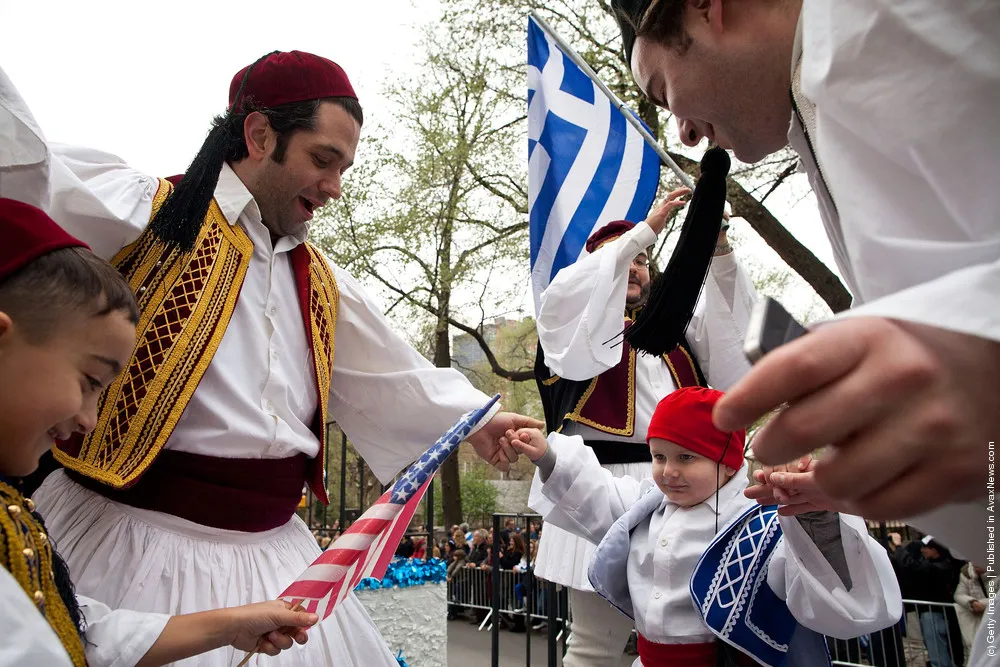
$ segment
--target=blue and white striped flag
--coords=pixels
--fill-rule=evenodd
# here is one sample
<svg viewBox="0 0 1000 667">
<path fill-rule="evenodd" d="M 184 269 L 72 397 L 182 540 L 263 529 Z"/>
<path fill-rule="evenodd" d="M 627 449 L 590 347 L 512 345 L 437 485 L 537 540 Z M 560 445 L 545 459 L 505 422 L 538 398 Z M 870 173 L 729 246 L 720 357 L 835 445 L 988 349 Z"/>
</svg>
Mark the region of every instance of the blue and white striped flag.
<svg viewBox="0 0 1000 667">
<path fill-rule="evenodd" d="M 532 17 L 528 20 L 528 107 L 530 247 L 531 275 L 536 313 L 542 292 L 559 271 L 579 258 L 591 233 L 611 220 L 624 219 L 639 222 L 645 218 L 658 188 L 660 161 L 656 153 L 593 81 L 561 51 L 556 43 Z"/>
</svg>

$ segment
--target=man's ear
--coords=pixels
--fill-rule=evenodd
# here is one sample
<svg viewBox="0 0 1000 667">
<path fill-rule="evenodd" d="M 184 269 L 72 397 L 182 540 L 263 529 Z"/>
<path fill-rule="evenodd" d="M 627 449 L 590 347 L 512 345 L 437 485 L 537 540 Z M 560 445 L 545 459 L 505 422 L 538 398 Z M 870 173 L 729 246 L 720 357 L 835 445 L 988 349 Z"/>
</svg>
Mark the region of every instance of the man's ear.
<svg viewBox="0 0 1000 667">
<path fill-rule="evenodd" d="M 244 121 L 244 135 L 249 157 L 256 161 L 261 161 L 270 153 L 274 139 L 274 133 L 271 127 L 267 116 L 259 112 L 251 112 Z"/>
<path fill-rule="evenodd" d="M 699 20 L 707 24 L 712 31 L 717 34 L 721 34 L 723 27 L 723 4 L 722 0 L 689 0 L 688 12 L 693 12 L 695 17 Z"/>
<path fill-rule="evenodd" d="M 13 323 L 11 317 L 6 313 L 0 310 L 0 345 L 8 339 L 13 327 Z"/>
</svg>

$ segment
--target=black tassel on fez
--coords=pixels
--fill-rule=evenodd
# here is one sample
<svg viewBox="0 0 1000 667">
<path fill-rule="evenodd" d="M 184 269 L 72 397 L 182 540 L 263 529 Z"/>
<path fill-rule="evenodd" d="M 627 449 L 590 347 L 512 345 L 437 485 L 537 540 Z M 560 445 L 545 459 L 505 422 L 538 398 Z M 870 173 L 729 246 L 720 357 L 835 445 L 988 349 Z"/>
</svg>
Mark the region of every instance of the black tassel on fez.
<svg viewBox="0 0 1000 667">
<path fill-rule="evenodd" d="M 624 336 L 632 347 L 640 351 L 658 356 L 672 351 L 683 338 L 707 276 L 722 225 L 726 196 L 726 181 L 731 163 L 728 153 L 717 146 L 706 152 L 701 162 L 701 175 L 696 185 L 678 241 L 666 268 L 652 285 L 647 303 Z"/>
</svg>

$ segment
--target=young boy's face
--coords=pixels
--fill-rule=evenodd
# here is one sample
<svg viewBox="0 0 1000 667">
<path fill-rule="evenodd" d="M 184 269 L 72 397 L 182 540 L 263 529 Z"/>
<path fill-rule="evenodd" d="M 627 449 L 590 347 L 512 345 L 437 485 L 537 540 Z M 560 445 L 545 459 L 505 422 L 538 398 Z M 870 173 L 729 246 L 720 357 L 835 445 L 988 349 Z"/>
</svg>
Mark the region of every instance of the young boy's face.
<svg viewBox="0 0 1000 667">
<path fill-rule="evenodd" d="M 692 507 L 710 498 L 735 472 L 732 468 L 717 463 L 705 457 L 668 440 L 653 438 L 649 442 L 652 459 L 652 477 L 664 494 L 673 502 L 682 507 Z"/>
<path fill-rule="evenodd" d="M 104 315 L 92 316 L 82 313 L 66 318 L 58 331 L 52 333 L 42 342 L 32 342 L 5 313 L 0 312 L 0 473 L 10 476 L 25 476 L 37 468 L 39 458 L 52 447 L 54 439 L 65 439 L 75 432 L 89 432 L 95 427 L 97 399 L 128 360 L 133 350 L 136 338 L 135 328 L 123 311 L 113 311 Z"/>
</svg>

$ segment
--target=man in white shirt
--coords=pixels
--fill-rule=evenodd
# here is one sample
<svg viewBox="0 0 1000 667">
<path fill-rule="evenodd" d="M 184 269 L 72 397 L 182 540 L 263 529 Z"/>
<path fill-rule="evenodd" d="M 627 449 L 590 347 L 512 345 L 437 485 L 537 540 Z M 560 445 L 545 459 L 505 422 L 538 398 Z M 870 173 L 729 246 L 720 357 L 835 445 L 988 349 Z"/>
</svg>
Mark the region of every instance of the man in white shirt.
<svg viewBox="0 0 1000 667">
<path fill-rule="evenodd" d="M 905 518 L 975 562 L 985 563 L 987 478 L 992 447 L 1000 430 L 1000 291 L 1000 226 L 996 225 L 1000 201 L 1000 44 L 1000 4 L 986 0 L 957 3 L 928 0 L 872 2 L 674 0 L 657 2 L 618 0 L 615 4 L 635 80 L 650 99 L 677 115 L 681 140 L 692 146 L 707 136 L 751 163 L 791 142 L 809 174 L 840 270 L 855 297 L 855 309 L 844 317 L 769 355 L 717 406 L 716 425 L 731 430 L 784 403 L 790 404 L 755 438 L 754 451 L 762 462 L 780 463 L 829 443 L 833 454 L 807 478 L 850 511 L 875 518 Z M 985 637 L 980 632 L 970 665 L 986 664 Z"/>
<path fill-rule="evenodd" d="M 648 250 L 689 189 L 674 190 L 643 222 L 614 221 L 597 230 L 586 242 L 587 255 L 561 271 L 543 293 L 537 321 L 540 349 L 536 370 L 549 430 L 580 436 L 604 467 L 615 477 L 629 476 L 639 480 L 649 477 L 651 456 L 644 440 L 656 403 L 679 387 L 710 384 L 722 388 L 728 387 L 750 368 L 742 353 L 742 338 L 756 294 L 748 275 L 736 259 L 724 230 L 719 235 L 703 293 L 681 346 L 663 357 L 639 353 L 619 336 L 649 299 L 650 279 Z M 570 588 L 572 635 L 563 663 L 571 667 L 617 664 L 634 624 L 595 593 L 586 574 L 597 545 L 555 524 L 547 524 L 540 542 L 535 575 Z"/>
<path fill-rule="evenodd" d="M 108 153 L 47 144 L 23 101 L 0 70 L 0 194 L 42 205 L 58 222 L 119 268 L 135 290 L 140 305 L 139 342 L 129 365 L 104 394 L 95 424 L 81 424 L 76 433 L 61 433 L 56 456 L 67 469 L 51 474 L 34 498 L 71 569 L 77 590 L 116 608 L 176 614 L 276 598 L 319 554 L 318 545 L 294 511 L 305 481 L 324 499 L 325 422 L 336 420 L 383 483 L 422 453 L 462 414 L 488 400 L 455 370 L 435 368 L 395 333 L 358 283 L 305 241 L 314 208 L 340 196 L 341 178 L 355 157 L 363 116 L 349 79 L 337 64 L 310 53 L 275 51 L 237 74 L 230 88 L 230 109 L 217 119 L 197 158 L 178 184 L 140 174 Z M 284 664 L 397 665 L 360 603 L 351 595 L 313 633 L 307 646 L 289 653 Z M 517 454 L 502 450 L 496 439 L 514 422 L 538 422 L 495 410 L 469 439 L 483 458 L 503 469 Z M 224 667 L 238 660 L 233 649 L 221 649 L 192 660 L 194 665 Z"/>
</svg>

